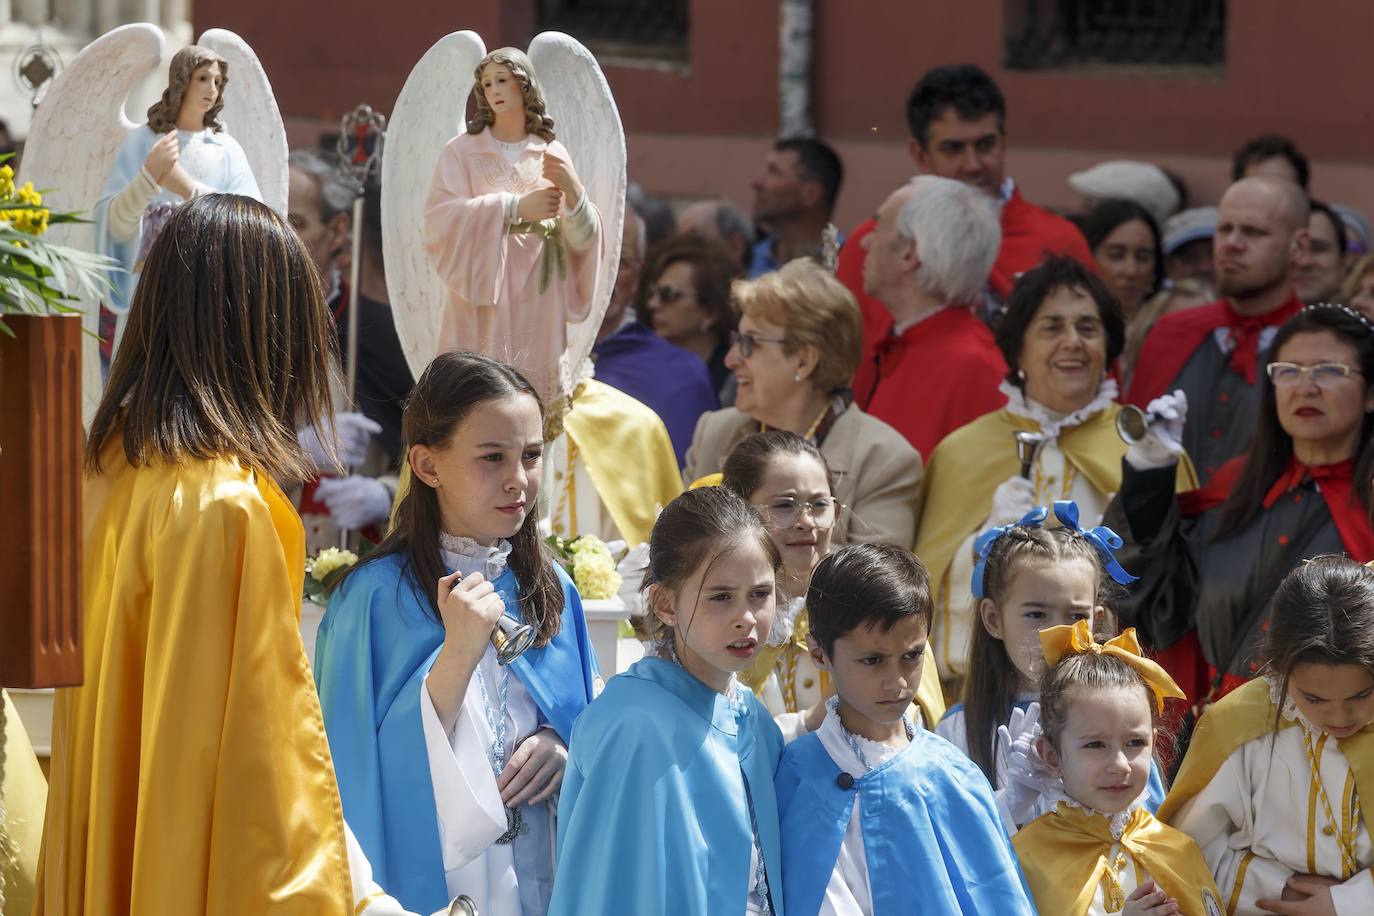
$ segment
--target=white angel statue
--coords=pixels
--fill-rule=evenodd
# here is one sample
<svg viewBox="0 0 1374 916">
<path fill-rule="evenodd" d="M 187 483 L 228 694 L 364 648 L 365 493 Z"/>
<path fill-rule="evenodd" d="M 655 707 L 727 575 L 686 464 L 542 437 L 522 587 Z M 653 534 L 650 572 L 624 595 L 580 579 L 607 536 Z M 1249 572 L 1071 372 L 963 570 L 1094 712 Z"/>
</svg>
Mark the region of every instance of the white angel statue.
<svg viewBox="0 0 1374 916">
<path fill-rule="evenodd" d="M 444 37 L 416 65 L 398 99 L 388 132 L 388 154 L 383 161 L 383 220 L 388 282 L 400 340 L 416 378 L 437 353 L 456 348 L 475 350 L 514 365 L 530 378 L 546 404 L 552 437 L 571 395 L 578 370 L 587 359 L 609 297 L 618 262 L 625 193 L 625 148 L 618 112 L 594 56 L 569 36 L 551 32 L 536 36 L 527 53 L 507 47 L 488 54 L 478 35 L 466 30 Z M 470 92 L 476 113 L 459 132 Z"/>
<path fill-rule="evenodd" d="M 166 40 L 157 25 L 140 23 L 115 28 L 87 46 L 60 75 L 36 112 L 24 157 L 25 174 L 37 187 L 54 188 L 53 198 L 64 209 L 94 214 L 94 225 L 67 225 L 60 241 L 113 256 L 126 270 L 111 277 L 114 287 L 103 303 L 119 316 L 129 308 L 144 254 L 174 207 L 197 195 L 213 192 L 245 194 L 285 213 L 288 173 L 285 129 L 265 72 L 251 48 L 234 33 L 217 29 L 206 31 L 197 44 L 182 49 L 171 60 L 167 90 L 148 111 L 148 123 L 136 126 L 122 114 L 129 92 L 162 62 Z M 81 302 L 87 331 L 83 362 L 85 417 L 92 415 L 102 387 L 98 334 L 100 302 Z"/>
</svg>

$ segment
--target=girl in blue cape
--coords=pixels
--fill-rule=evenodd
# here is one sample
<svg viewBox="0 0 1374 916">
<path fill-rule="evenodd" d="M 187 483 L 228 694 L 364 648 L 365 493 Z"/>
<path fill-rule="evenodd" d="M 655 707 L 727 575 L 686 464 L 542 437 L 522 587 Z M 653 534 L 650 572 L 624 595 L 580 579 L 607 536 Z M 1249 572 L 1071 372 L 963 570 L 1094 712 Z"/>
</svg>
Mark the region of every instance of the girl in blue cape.
<svg viewBox="0 0 1374 916">
<path fill-rule="evenodd" d="M 571 916 L 595 913 L 709 914 L 782 913 L 781 853 L 773 777 L 782 749 L 782 736 L 765 707 L 734 676 L 748 667 L 766 640 L 775 610 L 775 575 L 782 561 L 758 513 L 740 497 L 718 486 L 684 492 L 664 509 L 653 527 L 645 583 L 648 627 L 656 650 L 611 681 L 576 726 L 559 806 L 558 871 L 550 913 Z"/>
<path fill-rule="evenodd" d="M 432 913 L 460 893 L 473 898 L 483 916 L 527 916 L 545 911 L 553 888 L 555 827 L 551 802 L 562 783 L 573 722 L 593 698 L 598 674 L 579 597 L 568 578 L 545 551 L 535 518 L 543 444 L 543 411 L 533 389 L 514 369 L 476 354 L 453 352 L 436 357 L 417 383 L 402 417 L 413 484 L 397 505 L 394 531 L 374 552 L 348 572 L 331 597 L 317 636 L 316 679 L 345 814 L 381 883 L 410 910 Z M 537 630 L 535 646 L 506 666 L 500 665 L 490 638 L 503 613 Z"/>
</svg>

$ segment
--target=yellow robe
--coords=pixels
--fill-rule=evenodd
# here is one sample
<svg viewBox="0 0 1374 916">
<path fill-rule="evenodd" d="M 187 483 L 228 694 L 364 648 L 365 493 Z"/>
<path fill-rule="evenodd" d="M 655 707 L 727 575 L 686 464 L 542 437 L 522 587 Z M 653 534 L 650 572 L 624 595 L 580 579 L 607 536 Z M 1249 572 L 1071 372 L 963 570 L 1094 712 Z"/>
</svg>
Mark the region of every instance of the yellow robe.
<svg viewBox="0 0 1374 916">
<path fill-rule="evenodd" d="M 41 841 L 47 785 L 39 763 L 18 712 L 8 694 L 2 693 L 5 710 L 3 783 L 0 787 L 4 800 L 4 820 L 0 827 L 9 843 L 13 858 L 0 864 L 4 885 L 4 911 L 28 915 L 33 899 L 35 874 Z"/>
<path fill-rule="evenodd" d="M 304 561 L 302 523 L 278 485 L 230 460 L 193 460 L 179 466 L 131 467 L 117 438 L 104 450 L 105 473 L 87 480 L 85 492 L 84 686 L 57 691 L 53 728 L 53 756 L 44 845 L 38 873 L 36 916 L 137 916 L 353 914 L 354 904 L 342 812 L 317 695 L 298 631 Z"/>
<path fill-rule="evenodd" d="M 1013 837 L 1013 845 L 1039 912 L 1059 916 L 1080 916 L 1090 910 L 1107 871 L 1109 854 L 1116 848 L 1107 817 L 1060 803 L 1058 808 L 1035 819 Z M 1120 850 L 1164 891 L 1177 900 L 1183 916 L 1221 916 L 1221 898 L 1200 850 L 1186 835 L 1160 822 L 1142 806 L 1128 819 L 1119 842 Z M 1125 896 L 1143 881 L 1127 880 Z"/>
<path fill-rule="evenodd" d="M 937 602 L 933 637 L 937 645 L 948 645 L 947 618 L 950 606 L 972 600 L 969 594 L 947 594 L 948 574 L 957 548 L 987 521 L 996 487 L 1020 471 L 1013 435 L 1017 431 L 1040 432 L 1037 421 L 1014 414 L 1004 408 L 987 414 L 949 434 L 936 448 L 926 465 L 924 505 L 914 551 L 929 571 L 932 595 Z M 1060 430 L 1056 443 L 1071 466 L 1101 494 L 1115 494 L 1121 486 L 1122 461 L 1128 448 L 1115 430 L 1115 420 L 1121 409 L 1116 403 L 1075 426 Z M 1199 486 L 1192 465 L 1185 455 L 1178 465 L 1176 491 L 1183 492 Z M 941 668 L 947 672 L 961 669 L 963 660 L 940 657 Z"/>
<path fill-rule="evenodd" d="M 682 482 L 672 444 L 662 420 L 650 408 L 626 394 L 593 378 L 580 383 L 573 395 L 571 410 L 562 417 L 571 452 L 580 458 L 601 502 L 629 547 L 647 541 L 659 510 L 682 492 Z M 585 532 L 578 530 L 567 533 L 571 537 Z"/>
</svg>

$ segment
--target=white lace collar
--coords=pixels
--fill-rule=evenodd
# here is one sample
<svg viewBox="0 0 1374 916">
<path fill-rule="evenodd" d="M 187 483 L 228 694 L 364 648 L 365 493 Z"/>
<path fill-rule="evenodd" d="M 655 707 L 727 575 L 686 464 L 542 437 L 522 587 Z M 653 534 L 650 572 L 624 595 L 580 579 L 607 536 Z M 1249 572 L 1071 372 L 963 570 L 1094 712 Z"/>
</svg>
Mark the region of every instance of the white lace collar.
<svg viewBox="0 0 1374 916">
<path fill-rule="evenodd" d="M 1268 686 L 1271 702 L 1280 709 L 1281 718 L 1291 721 L 1295 721 L 1314 737 L 1323 734 L 1323 730 L 1318 726 L 1312 723 L 1300 710 L 1290 696 L 1280 696 L 1280 685 L 1276 679 L 1270 675 L 1264 675 L 1264 681 Z"/>
<path fill-rule="evenodd" d="M 1118 396 L 1119 391 L 1115 379 L 1107 376 L 1102 382 L 1094 399 L 1086 406 L 1065 415 L 1057 415 L 1044 406 L 1027 398 L 1021 388 L 1004 380 L 998 388 L 1007 398 L 1006 410 L 1013 415 L 1032 420 L 1039 425 L 1042 433 L 1048 439 L 1055 439 L 1061 431 L 1081 424 L 1095 415 L 1109 408 Z"/>
<path fill-rule="evenodd" d="M 840 719 L 838 712 L 838 696 L 833 695 L 826 700 L 826 714 L 817 732 L 836 763 L 843 771 L 861 775 L 876 769 L 900 753 L 904 749 L 873 741 L 846 729 Z M 862 751 L 864 757 L 862 761 L 850 746 L 850 737 Z M 908 715 L 906 720 L 914 730 L 922 727 Z"/>
<path fill-rule="evenodd" d="M 789 599 L 783 607 L 777 609 L 772 623 L 767 641 L 768 646 L 775 647 L 783 645 L 791 639 L 795 628 L 796 620 L 805 606 L 805 596 Z"/>
<path fill-rule="evenodd" d="M 1056 778 L 1045 788 L 1044 797 L 1052 809 L 1064 804 L 1107 819 L 1113 839 L 1119 841 L 1124 833 L 1124 829 L 1137 809 L 1144 805 L 1148 797 L 1148 784 L 1141 792 L 1124 810 L 1115 814 L 1110 814 L 1083 804 L 1068 796 L 1064 791 L 1062 779 Z"/>
<path fill-rule="evenodd" d="M 449 568 L 466 576 L 479 571 L 489 582 L 502 574 L 506 568 L 512 546 L 508 540 L 500 539 L 493 547 L 487 547 L 471 538 L 455 536 L 440 532 L 440 548 L 444 561 Z"/>
</svg>

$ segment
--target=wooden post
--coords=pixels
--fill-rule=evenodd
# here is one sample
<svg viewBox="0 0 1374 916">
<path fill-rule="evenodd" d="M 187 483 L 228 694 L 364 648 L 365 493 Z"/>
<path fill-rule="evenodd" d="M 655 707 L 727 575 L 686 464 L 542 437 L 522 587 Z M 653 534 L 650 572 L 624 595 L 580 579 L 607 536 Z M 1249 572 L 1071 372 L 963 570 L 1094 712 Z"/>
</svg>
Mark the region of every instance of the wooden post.
<svg viewBox="0 0 1374 916">
<path fill-rule="evenodd" d="M 82 325 L 80 316 L 5 315 L 4 321 L 15 336 L 0 333 L 0 533 L 0 675 L 0 685 L 16 687 L 72 686 L 81 683 L 82 478 L 81 367 Z"/>
</svg>

